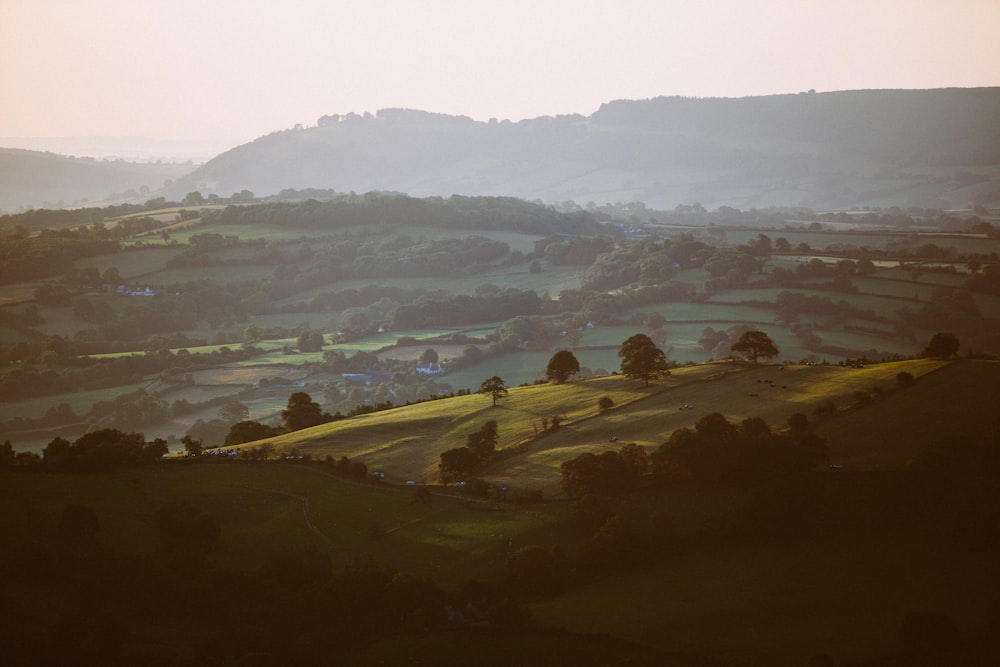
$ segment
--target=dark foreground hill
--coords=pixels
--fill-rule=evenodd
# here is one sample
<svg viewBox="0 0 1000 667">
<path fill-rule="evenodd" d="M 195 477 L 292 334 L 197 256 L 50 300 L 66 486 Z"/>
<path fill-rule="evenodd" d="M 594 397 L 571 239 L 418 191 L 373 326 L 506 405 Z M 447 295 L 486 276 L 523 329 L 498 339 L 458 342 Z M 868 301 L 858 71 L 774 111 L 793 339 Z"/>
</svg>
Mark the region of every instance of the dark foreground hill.
<svg viewBox="0 0 1000 667">
<path fill-rule="evenodd" d="M 569 115 L 500 123 L 393 108 L 370 115 L 322 116 L 315 127 L 276 132 L 218 156 L 173 186 L 167 196 L 180 197 L 193 190 L 224 195 L 247 188 L 262 196 L 290 188 L 330 188 L 340 191 L 396 190 L 419 196 L 462 194 L 515 196 L 532 200 L 590 202 L 641 201 L 655 207 L 670 208 L 680 203 L 758 208 L 774 205 L 821 209 L 895 205 L 949 208 L 1000 203 L 1000 88 L 909 91 L 853 91 L 724 99 L 661 98 L 607 103 L 590 116 Z"/>
</svg>

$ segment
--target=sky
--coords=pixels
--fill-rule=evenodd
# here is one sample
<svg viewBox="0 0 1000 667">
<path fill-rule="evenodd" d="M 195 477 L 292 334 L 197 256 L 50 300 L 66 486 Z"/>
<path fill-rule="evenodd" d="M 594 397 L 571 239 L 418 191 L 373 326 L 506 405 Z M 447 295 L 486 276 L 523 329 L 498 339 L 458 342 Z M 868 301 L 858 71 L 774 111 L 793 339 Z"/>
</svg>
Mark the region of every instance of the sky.
<svg viewBox="0 0 1000 667">
<path fill-rule="evenodd" d="M 592 114 L 606 101 L 664 96 L 725 97 L 862 89 L 1000 86 L 1000 0 L 463 0 L 0 0 L 0 146 L 60 151 L 58 146 L 73 146 L 97 157 L 123 150 L 213 154 L 277 130 L 314 125 L 320 116 L 400 107 L 487 119 L 520 119 L 569 113 Z"/>
</svg>

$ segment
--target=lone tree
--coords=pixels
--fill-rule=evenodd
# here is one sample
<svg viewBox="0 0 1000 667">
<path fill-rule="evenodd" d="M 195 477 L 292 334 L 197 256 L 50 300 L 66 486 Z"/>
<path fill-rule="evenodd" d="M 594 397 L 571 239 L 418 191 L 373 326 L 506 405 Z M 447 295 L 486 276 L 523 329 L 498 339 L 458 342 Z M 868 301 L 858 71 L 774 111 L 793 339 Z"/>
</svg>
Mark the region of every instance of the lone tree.
<svg viewBox="0 0 1000 667">
<path fill-rule="evenodd" d="M 743 356 L 754 363 L 757 363 L 758 358 L 762 357 L 766 359 L 771 359 L 779 354 L 779 349 L 768 335 L 761 331 L 754 330 L 743 333 L 736 342 L 731 345 L 731 350 Z"/>
<path fill-rule="evenodd" d="M 428 348 L 422 352 L 418 360 L 420 364 L 435 364 L 439 362 L 439 358 L 437 351 L 432 348 Z"/>
<path fill-rule="evenodd" d="M 618 355 L 621 360 L 621 371 L 626 377 L 644 380 L 647 387 L 650 380 L 670 373 L 667 360 L 663 351 L 659 349 L 650 337 L 644 334 L 637 333 L 626 340 L 621 346 Z"/>
<path fill-rule="evenodd" d="M 287 431 L 295 431 L 325 423 L 328 419 L 322 412 L 319 404 L 313 401 L 308 393 L 302 392 L 295 392 L 289 397 L 286 409 L 281 411 L 281 416 Z"/>
<path fill-rule="evenodd" d="M 922 355 L 926 357 L 941 358 L 949 358 L 957 354 L 960 345 L 958 340 L 953 334 L 944 332 L 939 332 L 932 337 L 923 351 Z"/>
<path fill-rule="evenodd" d="M 489 395 L 492 399 L 493 408 L 499 399 L 508 396 L 508 390 L 503 379 L 497 376 L 493 376 L 482 383 L 477 393 Z"/>
<path fill-rule="evenodd" d="M 558 384 L 562 384 L 571 376 L 579 372 L 580 368 L 580 364 L 574 355 L 569 350 L 560 350 L 553 355 L 549 361 L 546 370 L 546 379 L 553 380 Z"/>
</svg>

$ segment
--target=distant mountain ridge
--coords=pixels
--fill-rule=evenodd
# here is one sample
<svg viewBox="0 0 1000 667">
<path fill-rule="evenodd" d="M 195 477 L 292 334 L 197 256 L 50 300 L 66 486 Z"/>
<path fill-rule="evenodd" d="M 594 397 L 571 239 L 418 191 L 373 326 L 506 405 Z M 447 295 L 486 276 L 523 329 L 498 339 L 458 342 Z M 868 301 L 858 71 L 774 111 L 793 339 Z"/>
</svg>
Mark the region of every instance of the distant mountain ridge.
<svg viewBox="0 0 1000 667">
<path fill-rule="evenodd" d="M 90 202 L 150 198 L 151 192 L 164 188 L 167 180 L 173 180 L 193 170 L 195 166 L 169 163 L 138 163 L 121 160 L 99 160 L 58 155 L 53 153 L 10 148 L 0 148 L 0 211 L 12 213 L 29 208 L 58 208 L 82 206 Z"/>
<path fill-rule="evenodd" d="M 291 188 L 331 188 L 341 192 L 398 191 L 417 196 L 462 194 L 515 196 L 531 200 L 590 202 L 641 201 L 658 208 L 697 202 L 709 207 L 724 205 L 739 207 L 804 206 L 819 209 L 900 205 L 948 208 L 1000 202 L 1000 88 L 847 91 L 736 98 L 661 97 L 645 101 L 611 101 L 589 116 L 567 115 L 512 122 L 477 122 L 469 118 L 402 109 L 384 109 L 373 115 L 323 116 L 315 127 L 276 132 L 217 156 L 169 188 L 168 197 L 181 197 L 193 190 L 227 196 L 246 187 L 260 196 Z"/>
</svg>

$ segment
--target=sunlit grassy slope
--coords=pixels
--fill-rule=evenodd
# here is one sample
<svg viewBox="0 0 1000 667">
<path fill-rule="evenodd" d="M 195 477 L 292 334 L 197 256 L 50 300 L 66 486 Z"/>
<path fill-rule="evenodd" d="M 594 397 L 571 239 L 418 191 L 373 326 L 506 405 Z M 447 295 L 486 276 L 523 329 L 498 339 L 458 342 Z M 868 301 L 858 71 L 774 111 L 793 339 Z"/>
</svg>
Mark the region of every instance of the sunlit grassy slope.
<svg viewBox="0 0 1000 667">
<path fill-rule="evenodd" d="M 617 376 L 598 377 L 565 384 L 516 387 L 493 408 L 488 397 L 475 394 L 413 405 L 343 420 L 270 439 L 277 455 L 296 451 L 317 458 L 344 456 L 367 463 L 369 470 L 385 472 L 388 480 L 436 483 L 440 453 L 465 444 L 467 435 L 491 418 L 498 422 L 500 453 L 483 474 L 487 479 L 519 488 L 558 493 L 561 463 L 585 451 L 600 452 L 632 441 L 652 450 L 666 440 L 675 429 L 692 426 L 704 415 L 718 411 L 734 422 L 751 417 L 762 417 L 775 431 L 785 428 L 789 415 L 800 412 L 813 419 L 813 408 L 830 400 L 837 408 L 837 415 L 817 424 L 817 431 L 829 440 L 831 462 L 853 468 L 902 468 L 919 451 L 944 435 L 966 432 L 974 437 L 990 433 L 997 414 L 989 409 L 989 389 L 1000 377 L 1000 362 L 913 360 L 865 367 L 756 365 L 742 362 L 713 363 L 675 369 L 671 376 L 645 387 L 642 382 Z M 560 429 L 544 432 L 542 420 L 557 414 L 564 418 Z M 912 386 L 900 389 L 895 378 L 904 371 L 918 379 Z M 611 398 L 617 407 L 600 414 L 596 404 L 603 395 Z M 873 397 L 867 406 L 857 407 L 859 392 Z"/>
</svg>

